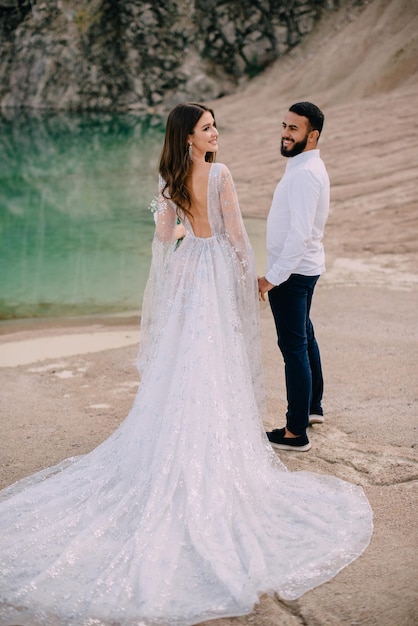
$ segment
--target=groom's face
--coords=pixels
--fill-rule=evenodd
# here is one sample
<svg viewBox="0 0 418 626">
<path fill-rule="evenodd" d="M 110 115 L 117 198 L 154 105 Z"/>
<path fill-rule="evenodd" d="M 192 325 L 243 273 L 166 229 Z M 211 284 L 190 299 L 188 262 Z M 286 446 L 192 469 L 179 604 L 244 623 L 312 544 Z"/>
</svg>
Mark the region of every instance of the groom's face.
<svg viewBox="0 0 418 626">
<path fill-rule="evenodd" d="M 288 111 L 282 124 L 281 141 L 281 155 L 287 157 L 293 157 L 303 152 L 307 149 L 310 136 L 310 131 L 308 118 L 298 115 L 294 112 Z"/>
</svg>

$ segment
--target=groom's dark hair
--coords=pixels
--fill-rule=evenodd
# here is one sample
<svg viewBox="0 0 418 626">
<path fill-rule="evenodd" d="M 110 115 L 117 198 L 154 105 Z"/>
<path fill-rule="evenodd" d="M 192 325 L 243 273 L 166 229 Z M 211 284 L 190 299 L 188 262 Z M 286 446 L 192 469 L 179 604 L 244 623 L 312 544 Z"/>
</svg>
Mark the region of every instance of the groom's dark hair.
<svg viewBox="0 0 418 626">
<path fill-rule="evenodd" d="M 299 102 L 292 105 L 288 110 L 295 113 L 298 115 L 306 117 L 308 119 L 310 127 L 310 131 L 317 130 L 320 136 L 323 127 L 324 121 L 324 115 L 322 111 L 314 104 L 309 102 Z"/>
</svg>

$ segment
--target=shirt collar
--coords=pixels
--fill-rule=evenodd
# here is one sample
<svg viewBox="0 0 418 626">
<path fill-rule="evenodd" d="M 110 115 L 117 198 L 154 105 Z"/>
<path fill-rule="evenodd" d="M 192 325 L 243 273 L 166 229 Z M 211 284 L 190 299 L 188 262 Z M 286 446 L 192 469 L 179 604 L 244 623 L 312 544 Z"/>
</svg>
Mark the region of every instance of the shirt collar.
<svg viewBox="0 0 418 626">
<path fill-rule="evenodd" d="M 286 166 L 286 170 L 292 168 L 304 163 L 312 158 L 320 158 L 320 149 L 312 149 L 314 150 L 309 150 L 301 153 L 293 157 L 288 158 L 288 162 Z"/>
</svg>

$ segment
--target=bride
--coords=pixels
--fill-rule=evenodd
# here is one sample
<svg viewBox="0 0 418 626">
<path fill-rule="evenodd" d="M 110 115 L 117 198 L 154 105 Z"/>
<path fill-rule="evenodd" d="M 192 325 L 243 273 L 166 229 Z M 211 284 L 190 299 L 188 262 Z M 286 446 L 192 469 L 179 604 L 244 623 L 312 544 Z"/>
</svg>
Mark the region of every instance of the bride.
<svg viewBox="0 0 418 626">
<path fill-rule="evenodd" d="M 361 554 L 370 541 L 373 514 L 361 488 L 331 476 L 302 472 L 289 472 L 273 452 L 263 429 L 263 382 L 259 336 L 257 280 L 252 250 L 243 223 L 231 175 L 225 164 L 215 163 L 218 136 L 213 111 L 197 103 L 178 104 L 169 114 L 161 162 L 152 264 L 144 298 L 138 366 L 142 379 L 129 415 L 113 434 L 89 454 L 64 461 L 3 490 L 0 508 L 0 625 L 33 626 L 189 626 L 209 619 L 250 613 L 261 594 L 277 592 L 283 599 L 293 599 L 329 579 Z"/>
</svg>

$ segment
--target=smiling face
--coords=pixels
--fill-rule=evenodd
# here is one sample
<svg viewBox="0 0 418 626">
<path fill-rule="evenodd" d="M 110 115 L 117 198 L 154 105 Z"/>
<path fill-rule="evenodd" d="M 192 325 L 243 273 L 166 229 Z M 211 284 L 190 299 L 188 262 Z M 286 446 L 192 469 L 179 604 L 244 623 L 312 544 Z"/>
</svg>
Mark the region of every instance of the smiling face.
<svg viewBox="0 0 418 626">
<path fill-rule="evenodd" d="M 189 135 L 188 139 L 189 143 L 192 143 L 193 159 L 204 160 L 207 152 L 217 152 L 218 148 L 218 143 L 217 141 L 219 133 L 216 127 L 214 118 L 209 111 L 205 111 L 200 118 L 193 130 L 193 133 Z"/>
<path fill-rule="evenodd" d="M 282 124 L 281 141 L 281 154 L 286 157 L 293 157 L 305 151 L 315 149 L 319 135 L 318 130 L 311 130 L 308 118 L 297 114 L 293 112 L 288 111 Z"/>
</svg>

